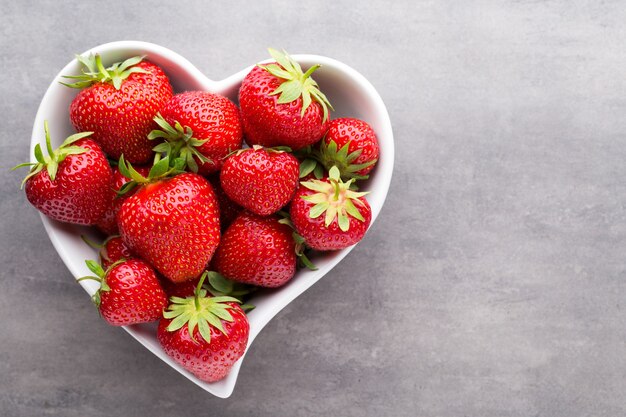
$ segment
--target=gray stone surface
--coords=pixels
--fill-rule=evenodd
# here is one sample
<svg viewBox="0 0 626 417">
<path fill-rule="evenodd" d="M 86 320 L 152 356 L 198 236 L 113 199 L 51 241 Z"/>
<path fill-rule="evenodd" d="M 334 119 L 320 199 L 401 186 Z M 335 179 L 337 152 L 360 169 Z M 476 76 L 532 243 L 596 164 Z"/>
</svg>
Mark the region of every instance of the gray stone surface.
<svg viewBox="0 0 626 417">
<path fill-rule="evenodd" d="M 183 1 L 172 7 L 168 2 L 41 2 L 0 0 L 1 189 L 0 372 L 0 416 L 170 416 L 174 415 L 255 416 L 626 416 L 626 139 L 626 7 L 618 1 L 401 1 L 386 3 L 321 1 L 223 2 Z M 293 53 L 318 53 L 344 61 L 368 77 L 386 101 L 394 127 L 398 152 L 394 177 L 387 204 L 365 241 L 336 269 L 275 318 L 254 343 L 245 362 L 234 395 L 226 401 L 212 397 L 163 364 L 121 330 L 107 327 L 57 256 L 35 212 L 16 188 L 23 174 L 6 170 L 27 158 L 32 121 L 46 86 L 73 54 L 98 44 L 121 39 L 139 39 L 161 44 L 183 54 L 213 79 L 221 78 L 265 57 L 266 46 L 283 47 Z"/>
</svg>

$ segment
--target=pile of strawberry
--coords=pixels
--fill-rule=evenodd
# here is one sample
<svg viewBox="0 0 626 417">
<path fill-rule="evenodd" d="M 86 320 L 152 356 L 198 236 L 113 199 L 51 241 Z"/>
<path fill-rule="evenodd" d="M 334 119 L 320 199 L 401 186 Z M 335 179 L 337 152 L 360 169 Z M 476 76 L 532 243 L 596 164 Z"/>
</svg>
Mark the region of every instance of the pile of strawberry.
<svg viewBox="0 0 626 417">
<path fill-rule="evenodd" d="M 210 382 L 224 378 L 246 349 L 249 329 L 244 298 L 258 287 L 277 288 L 291 280 L 300 265 L 315 269 L 304 252 L 342 249 L 362 239 L 372 218 L 364 193 L 357 190 L 356 181 L 366 179 L 379 157 L 376 135 L 366 122 L 352 118 L 329 119 L 330 104 L 311 76 L 319 64 L 304 71 L 288 54 L 270 50 L 275 62 L 254 67 L 244 79 L 239 91 L 239 107 L 224 96 L 203 91 L 189 91 L 175 94 L 165 73 L 156 65 L 137 56 L 105 68 L 99 56 L 77 57 L 84 67 L 81 75 L 65 77 L 72 81 L 67 86 L 81 89 L 70 105 L 69 118 L 78 133 L 67 138 L 57 150 L 52 149 L 48 125 L 44 123 L 47 155 L 38 144 L 35 148 L 36 163 L 17 165 L 31 167 L 23 183 L 29 202 L 47 216 L 61 222 L 94 226 L 108 236 L 100 246 L 100 262 L 85 261 L 95 276 L 79 278 L 96 280 L 101 284 L 93 299 L 104 319 L 113 326 L 159 321 L 157 338 L 168 355 L 202 380 Z"/>
</svg>

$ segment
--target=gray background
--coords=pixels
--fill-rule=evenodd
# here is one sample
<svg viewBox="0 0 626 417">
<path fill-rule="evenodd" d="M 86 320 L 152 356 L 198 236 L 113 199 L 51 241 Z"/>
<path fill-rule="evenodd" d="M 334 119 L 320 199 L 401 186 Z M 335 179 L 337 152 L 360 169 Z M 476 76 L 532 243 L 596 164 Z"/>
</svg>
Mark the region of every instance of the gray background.
<svg viewBox="0 0 626 417">
<path fill-rule="evenodd" d="M 149 416 L 195 415 L 230 416 L 622 416 L 626 414 L 626 271 L 624 259 L 626 252 L 626 3 L 607 1 L 399 1 L 388 4 L 329 1 L 217 2 L 142 3 L 81 1 L 74 4 L 1 0 L 0 112 L 2 244 L 0 266 L 0 416 Z M 395 133 L 397 153 L 394 177 L 385 208 L 365 240 L 337 268 L 276 317 L 255 341 L 243 366 L 234 395 L 228 400 L 217 399 L 188 382 L 120 330 L 106 326 L 57 256 L 35 212 L 17 188 L 23 173 L 8 173 L 7 168 L 28 158 L 28 143 L 37 106 L 50 80 L 75 53 L 112 40 L 141 39 L 165 45 L 186 57 L 212 78 L 220 79 L 266 57 L 266 46 L 282 47 L 291 52 L 329 55 L 354 67 L 371 80 L 387 103 Z"/>
</svg>

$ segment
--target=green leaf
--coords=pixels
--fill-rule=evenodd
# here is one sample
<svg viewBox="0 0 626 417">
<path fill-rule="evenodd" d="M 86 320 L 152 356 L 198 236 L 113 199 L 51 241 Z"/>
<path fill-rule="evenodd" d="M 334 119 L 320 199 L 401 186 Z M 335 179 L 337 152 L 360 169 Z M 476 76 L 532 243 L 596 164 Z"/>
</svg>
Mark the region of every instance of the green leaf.
<svg viewBox="0 0 626 417">
<path fill-rule="evenodd" d="M 324 171 L 322 166 L 318 164 L 315 168 L 313 172 L 315 177 L 319 180 L 319 179 L 323 178 L 324 174 Z"/>
<path fill-rule="evenodd" d="M 315 168 L 318 162 L 313 159 L 308 158 L 301 162 L 299 168 L 300 174 L 299 172 L 299 177 L 301 178 L 305 177 L 312 172 Z"/>
<path fill-rule="evenodd" d="M 314 206 L 310 209 L 309 216 L 311 218 L 316 218 L 320 216 L 330 208 L 330 204 L 326 201 L 326 202 L 319 203 Z"/>
<path fill-rule="evenodd" d="M 92 135 L 94 133 L 89 131 L 87 132 L 82 132 L 74 134 L 65 139 L 65 141 L 61 144 L 61 148 L 66 147 L 75 142 L 81 139 Z"/>
<path fill-rule="evenodd" d="M 337 208 L 336 206 L 330 205 L 328 209 L 326 210 L 325 221 L 325 226 L 328 227 L 333 221 L 337 215 L 338 211 L 340 212 Z"/>
<path fill-rule="evenodd" d="M 131 174 L 126 164 L 123 153 L 119 158 L 118 165 L 118 169 L 123 176 L 130 179 L 131 178 Z"/>
<path fill-rule="evenodd" d="M 268 50 L 273 59 L 279 64 L 286 70 L 288 71 L 292 71 L 295 69 L 294 68 L 288 57 L 286 53 L 282 53 L 272 48 L 268 48 Z"/>
<path fill-rule="evenodd" d="M 230 296 L 221 296 L 219 297 L 214 297 L 210 300 L 214 303 L 222 303 L 229 302 L 240 303 L 240 300 Z"/>
<path fill-rule="evenodd" d="M 38 162 L 42 164 L 44 164 L 46 163 L 40 144 L 36 144 L 34 150 L 35 157 Z"/>
<path fill-rule="evenodd" d="M 150 169 L 149 176 L 152 179 L 159 178 L 166 174 L 169 169 L 169 157 L 165 157 L 159 161 Z"/>
<path fill-rule="evenodd" d="M 325 182 L 314 180 L 315 181 L 311 181 L 301 182 L 301 185 L 310 190 L 319 192 L 326 193 L 330 192 L 332 189 L 332 185 L 326 182 Z"/>
<path fill-rule="evenodd" d="M 51 180 L 53 181 L 55 180 L 58 168 L 58 163 L 54 160 L 50 160 L 46 166 L 48 174 Z"/>
<path fill-rule="evenodd" d="M 215 315 L 222 320 L 229 322 L 231 322 L 234 320 L 232 316 L 228 311 L 226 308 L 214 308 L 216 309 L 212 310 Z"/>
<path fill-rule="evenodd" d="M 349 229 L 349 220 L 347 216 L 345 214 L 343 210 L 339 210 L 338 217 L 338 222 L 339 226 L 342 231 L 347 232 Z"/>
<path fill-rule="evenodd" d="M 188 332 L 191 339 L 195 342 L 194 331 L 199 320 L 199 317 L 196 315 L 191 315 L 187 324 Z"/>
<path fill-rule="evenodd" d="M 171 149 L 171 145 L 170 144 L 166 142 L 163 142 L 153 148 L 151 149 L 154 151 L 159 153 L 163 153 L 168 152 L 169 149 Z"/>
<path fill-rule="evenodd" d="M 241 305 L 242 310 L 246 313 L 247 313 L 253 310 L 256 306 L 249 304 L 245 304 Z"/>
<path fill-rule="evenodd" d="M 212 313 L 206 312 L 206 314 L 202 314 L 202 317 L 206 319 L 210 325 L 214 327 L 218 330 L 224 334 L 226 334 L 220 319 Z"/>
<path fill-rule="evenodd" d="M 282 104 L 289 103 L 295 101 L 302 94 L 302 90 L 301 85 L 299 81 L 293 80 L 295 81 L 287 81 L 281 84 L 271 95 L 280 94 L 277 103 Z"/>
<path fill-rule="evenodd" d="M 270 64 L 262 67 L 276 77 L 288 80 L 293 79 L 293 75 L 287 71 L 275 64 Z"/>
<path fill-rule="evenodd" d="M 170 323 L 167 328 L 168 331 L 175 331 L 181 328 L 187 324 L 189 318 L 188 316 L 184 314 L 180 314 L 175 317 Z"/>
<path fill-rule="evenodd" d="M 116 191 L 117 196 L 121 196 L 127 194 L 137 186 L 138 184 L 136 181 L 132 180 L 128 182 L 127 182 L 120 187 L 120 189 Z"/>
<path fill-rule="evenodd" d="M 96 72 L 95 57 L 92 53 L 86 56 L 82 56 L 77 54 L 76 57 L 77 61 L 83 65 L 88 71 L 86 72 L 92 73 Z M 84 67 L 83 70 L 84 72 Z"/>
<path fill-rule="evenodd" d="M 97 276 L 101 278 L 105 275 L 105 271 L 103 269 L 96 261 L 90 260 L 86 260 L 85 262 L 87 266 L 90 270 L 92 272 Z"/>
<path fill-rule="evenodd" d="M 122 72 L 128 68 L 138 64 L 139 63 L 145 58 L 145 54 L 144 56 L 135 56 L 125 60 L 119 66 L 118 71 Z"/>
<path fill-rule="evenodd" d="M 360 212 L 358 210 L 350 199 L 346 199 L 344 206 L 345 209 L 348 214 L 353 217 L 360 221 L 364 221 L 364 219 Z"/>
<path fill-rule="evenodd" d="M 87 149 L 77 146 L 69 146 L 63 148 L 59 151 L 56 153 L 60 156 L 63 156 L 63 158 L 59 158 L 59 162 L 67 156 L 70 155 L 74 155 L 81 154 L 87 152 Z"/>
<path fill-rule="evenodd" d="M 206 319 L 202 318 L 198 321 L 198 329 L 201 335 L 206 342 L 206 343 L 210 343 L 211 341 L 211 332 L 208 324 Z"/>
<path fill-rule="evenodd" d="M 310 260 L 305 254 L 306 253 L 302 252 L 298 254 L 297 253 L 298 259 L 307 269 L 312 270 L 316 270 L 318 269 Z"/>
<path fill-rule="evenodd" d="M 233 282 L 227 279 L 222 275 L 216 272 L 212 271 L 208 273 L 208 280 L 211 286 L 221 293 L 226 294 L 230 294 L 233 290 L 234 286 Z"/>
</svg>

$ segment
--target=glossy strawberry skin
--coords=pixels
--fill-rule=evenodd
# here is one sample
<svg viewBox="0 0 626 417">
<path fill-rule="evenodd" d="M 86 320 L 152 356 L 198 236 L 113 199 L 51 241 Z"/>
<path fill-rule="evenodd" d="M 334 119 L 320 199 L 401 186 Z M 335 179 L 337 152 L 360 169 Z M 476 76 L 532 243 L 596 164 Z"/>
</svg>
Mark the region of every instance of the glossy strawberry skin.
<svg viewBox="0 0 626 417">
<path fill-rule="evenodd" d="M 191 173 L 183 173 L 171 178 L 147 184 L 138 190 L 124 202 L 118 214 L 118 224 L 122 238 L 131 250 L 143 259 L 149 262 L 155 269 L 173 282 L 181 282 L 198 277 L 209 262 L 219 242 L 220 237 L 219 210 L 213 189 L 204 177 Z"/>
<path fill-rule="evenodd" d="M 107 238 L 99 252 L 100 262 L 102 266 L 105 270 L 109 268 L 114 263 L 122 259 L 130 259 L 134 257 L 127 245 L 125 244 L 120 236 L 112 236 Z"/>
<path fill-rule="evenodd" d="M 92 131 L 94 140 L 100 145 L 106 154 L 116 160 L 123 154 L 127 161 L 137 164 L 147 163 L 152 157 L 155 144 L 146 137 L 155 126 L 153 119 L 173 94 L 172 88 L 166 75 L 158 66 L 144 60 L 135 66 L 143 69 L 149 73 L 134 73 L 122 82 L 120 89 L 116 90 L 112 84 L 99 82 L 80 91 L 70 105 L 70 120 L 77 131 Z"/>
<path fill-rule="evenodd" d="M 133 259 L 122 262 L 107 271 L 105 279 L 110 291 L 100 291 L 100 304 L 99 309 L 102 316 L 110 325 L 121 326 L 156 321 L 162 316 L 162 312 L 167 306 L 167 298 L 152 268 L 146 263 L 138 259 Z"/>
<path fill-rule="evenodd" d="M 299 168 L 298 160 L 291 153 L 271 151 L 260 148 L 258 149 L 246 149 L 229 157 L 225 162 L 220 175 L 220 181 L 222 188 L 229 198 L 241 206 L 258 215 L 265 216 L 275 213 L 288 203 L 292 198 L 298 186 Z"/>
<path fill-rule="evenodd" d="M 118 168 L 114 166 L 113 171 L 113 178 L 111 190 L 111 202 L 104 214 L 98 222 L 96 226 L 100 230 L 107 235 L 115 235 L 119 233 L 119 230 L 117 224 L 117 214 L 125 199 L 132 195 L 135 190 L 132 190 L 128 193 L 120 196 L 115 192 L 120 190 L 123 185 L 130 181 L 130 179 L 121 174 Z M 136 166 L 135 169 L 146 178 L 150 170 L 150 167 L 140 166 Z"/>
<path fill-rule="evenodd" d="M 251 146 L 257 144 L 267 147 L 282 146 L 289 146 L 293 151 L 318 142 L 328 127 L 328 120 L 323 121 L 323 107 L 314 100 L 301 117 L 302 103 L 301 97 L 289 103 L 281 104 L 277 103 L 278 95 L 270 95 L 283 81 L 256 65 L 243 80 L 239 93 L 239 99 L 246 142 Z"/>
<path fill-rule="evenodd" d="M 171 322 L 170 319 L 162 318 L 159 323 L 157 331 L 157 337 L 166 354 L 172 358 L 184 368 L 204 382 L 213 382 L 221 380 L 227 375 L 234 364 L 244 353 L 247 345 L 249 333 L 249 324 L 246 316 L 242 309 L 236 303 L 226 303 L 232 307 L 229 311 L 234 320 L 230 322 L 221 320 L 226 335 L 210 325 L 211 337 L 211 343 L 206 343 L 196 326 L 193 334 L 195 341 L 189 335 L 188 326 L 184 326 L 178 330 L 171 332 L 166 329 Z"/>
<path fill-rule="evenodd" d="M 353 203 L 365 220 L 361 221 L 353 217 L 349 216 L 349 229 L 345 232 L 340 229 L 337 218 L 336 217 L 328 227 L 325 226 L 325 217 L 323 214 L 316 218 L 310 218 L 309 213 L 314 204 L 301 198 L 316 193 L 301 185 L 298 189 L 292 201 L 290 208 L 290 217 L 296 232 L 304 238 L 306 243 L 310 248 L 321 251 L 332 250 L 338 250 L 355 244 L 363 238 L 371 222 L 371 209 L 366 199 L 362 197 Z"/>
<path fill-rule="evenodd" d="M 353 164 L 362 164 L 378 159 L 379 153 L 378 141 L 374 130 L 365 122 L 361 120 L 353 118 L 339 118 L 330 121 L 328 129 L 323 139 L 326 144 L 330 144 L 331 140 L 336 143 L 338 149 L 349 143 L 348 148 L 348 154 L 361 149 L 361 154 L 353 162 Z M 375 164 L 373 164 L 356 172 L 356 174 L 362 175 L 366 175 L 373 169 Z"/>
<path fill-rule="evenodd" d="M 280 223 L 278 216 L 262 217 L 243 211 L 224 233 L 221 243 L 216 252 L 212 265 L 219 273 L 232 280 L 263 287 L 273 288 L 282 286 L 295 275 L 297 261 L 291 227 Z"/>
<path fill-rule="evenodd" d="M 29 202 L 45 215 L 55 220 L 68 223 L 84 225 L 93 225 L 97 223 L 109 205 L 112 198 L 110 192 L 113 174 L 106 157 L 99 146 L 92 139 L 81 139 L 73 144 L 88 150 L 81 154 L 67 156 L 59 165 L 55 180 L 52 182 L 46 168 L 26 181 L 25 186 L 26 195 Z"/>
<path fill-rule="evenodd" d="M 202 140 L 208 139 L 205 143 L 197 148 L 200 153 L 213 161 L 213 163 L 203 163 L 197 159 L 198 173 L 202 175 L 207 175 L 220 169 L 222 165 L 222 159 L 231 152 L 242 147 L 243 131 L 239 111 L 236 105 L 226 97 L 208 92 L 198 91 L 191 91 L 174 95 L 167 103 L 161 112 L 164 119 L 173 126 L 177 120 L 183 127 L 187 126 L 192 129 L 194 138 Z"/>
</svg>

